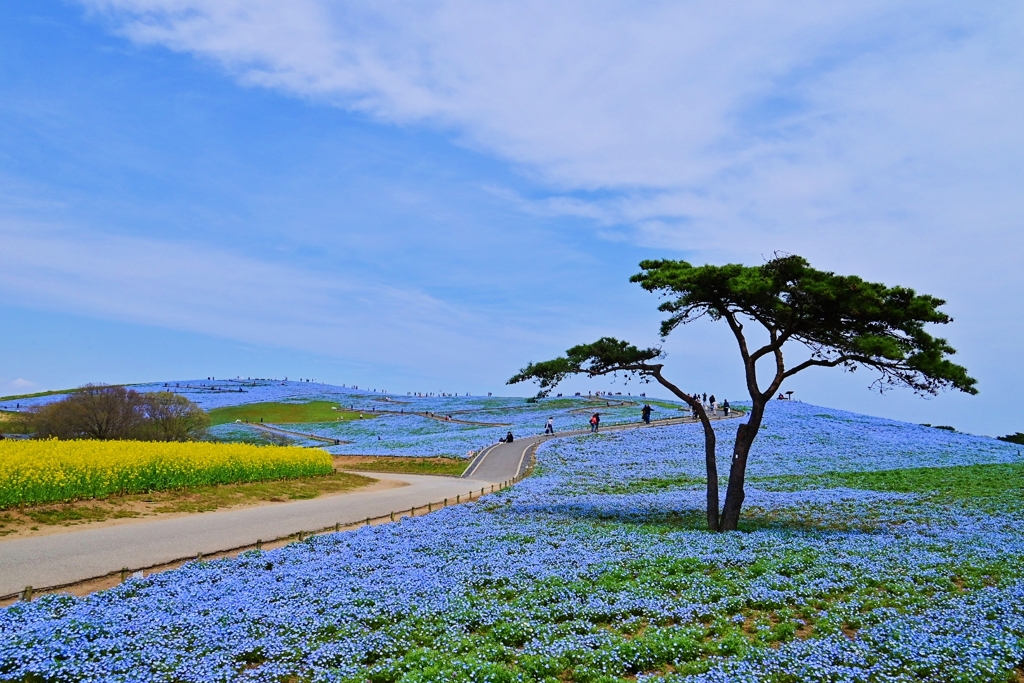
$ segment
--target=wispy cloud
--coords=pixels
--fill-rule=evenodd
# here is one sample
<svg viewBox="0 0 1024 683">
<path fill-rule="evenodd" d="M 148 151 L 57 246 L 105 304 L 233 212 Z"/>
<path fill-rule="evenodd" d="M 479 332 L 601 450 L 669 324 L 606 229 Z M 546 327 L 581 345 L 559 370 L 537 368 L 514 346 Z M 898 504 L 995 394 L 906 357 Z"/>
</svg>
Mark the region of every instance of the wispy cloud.
<svg viewBox="0 0 1024 683">
<path fill-rule="evenodd" d="M 136 43 L 161 45 L 216 61 L 242 81 L 356 109 L 385 121 L 441 126 L 466 144 L 501 156 L 548 183 L 552 196 L 534 200 L 533 211 L 594 219 L 609 234 L 660 247 L 719 250 L 743 256 L 776 246 L 814 249 L 814 232 L 868 230 L 949 239 L 963 230 L 963 206 L 982 207 L 990 219 L 973 224 L 995 242 L 1009 237 L 1024 215 L 1020 193 L 1012 190 L 1024 167 L 1024 132 L 1017 113 L 1024 107 L 1024 10 L 1016 3 L 847 2 L 744 2 L 719 4 L 539 2 L 472 3 L 461 0 L 374 4 L 304 0 L 287 3 L 228 0 L 82 0 Z"/>
<path fill-rule="evenodd" d="M 337 0 L 79 0 L 96 22 L 132 42 L 192 56 L 245 88 L 266 89 L 310 102 L 302 134 L 316 140 L 326 127 L 355 125 L 394 141 L 402 159 L 373 177 L 344 157 L 360 153 L 345 143 L 323 147 L 320 162 L 254 185 L 277 199 L 270 213 L 240 192 L 197 203 L 191 194 L 246 165 L 279 164 L 255 154 L 212 172 L 169 197 L 164 175 L 187 167 L 207 150 L 151 164 L 146 191 L 124 200 L 131 212 L 55 210 L 23 205 L 33 194 L 11 186 L 0 202 L 20 218 L 0 230 L 0 288 L 15 301 L 318 351 L 449 375 L 473 360 L 489 377 L 595 334 L 636 335 L 653 314 L 625 282 L 637 259 L 652 252 L 695 260 L 755 262 L 777 250 L 804 254 L 817 266 L 918 288 L 948 299 L 958 323 L 948 331 L 995 401 L 1010 405 L 1021 370 L 1007 366 L 1005 343 L 1024 334 L 1024 281 L 1018 265 L 1024 216 L 1024 133 L 1019 112 L 1024 110 L 1024 8 L 1019 2 L 742 0 L 728 3 L 437 0 L 425 2 L 357 3 Z M 268 142 L 292 120 L 248 105 L 281 101 L 232 92 L 261 125 L 217 152 L 227 159 Z M 355 197 L 431 154 L 436 157 L 389 192 Z M 504 204 L 438 191 L 460 183 L 489 191 Z M 90 151 L 110 169 L 127 156 L 104 141 Z M 310 213 L 303 206 L 331 193 L 334 178 L 350 192 Z M 28 226 L 25 216 L 69 226 L 72 219 L 106 228 Z M 261 247 L 241 246 L 251 229 L 270 237 Z M 399 196 L 416 198 L 401 212 L 380 211 Z M 193 128 L 188 116 L 174 124 L 178 138 L 187 139 Z M 356 112 L 356 116 L 320 116 L 328 106 Z M 183 60 L 170 58 L 150 68 L 180 69 Z M 67 182 L 46 195 L 65 200 Z M 456 181 L 444 166 L 459 157 Z M 710 384 L 726 370 L 704 369 Z M 454 153 L 444 138 L 471 150 Z M 18 118 L 13 130 L 33 129 Z M 349 222 L 334 220 L 352 208 Z"/>
<path fill-rule="evenodd" d="M 316 273 L 204 245 L 98 233 L 92 230 L 1 222 L 0 288 L 18 303 L 49 309 L 167 327 L 246 341 L 382 363 L 409 365 L 449 361 L 456 348 L 466 348 L 468 336 L 476 336 L 481 320 L 466 311 L 425 294 L 378 282 L 352 281 L 337 273 Z"/>
</svg>

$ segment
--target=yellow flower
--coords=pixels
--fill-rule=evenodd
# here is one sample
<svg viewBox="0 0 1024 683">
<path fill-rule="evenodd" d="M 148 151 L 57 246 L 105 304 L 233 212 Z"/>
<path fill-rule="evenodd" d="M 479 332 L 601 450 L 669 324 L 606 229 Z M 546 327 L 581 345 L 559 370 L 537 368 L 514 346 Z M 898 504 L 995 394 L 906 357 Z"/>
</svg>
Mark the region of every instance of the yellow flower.
<svg viewBox="0 0 1024 683">
<path fill-rule="evenodd" d="M 48 440 L 0 440 L 0 509 L 19 505 L 100 497 L 109 495 L 229 483 L 323 475 L 332 472 L 332 460 L 329 454 L 319 449 L 196 442 L 93 441 L 89 440 L 64 441 Z"/>
</svg>

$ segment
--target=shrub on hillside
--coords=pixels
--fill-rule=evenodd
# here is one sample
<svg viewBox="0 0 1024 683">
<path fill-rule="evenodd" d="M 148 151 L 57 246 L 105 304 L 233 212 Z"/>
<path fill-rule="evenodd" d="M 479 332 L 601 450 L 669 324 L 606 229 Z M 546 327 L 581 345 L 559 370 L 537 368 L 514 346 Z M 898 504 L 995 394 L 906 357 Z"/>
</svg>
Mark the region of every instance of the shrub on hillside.
<svg viewBox="0 0 1024 683">
<path fill-rule="evenodd" d="M 120 386 L 98 386 L 88 385 L 62 400 L 35 408 L 27 414 L 27 421 L 35 435 L 40 438 L 117 440 L 132 439 L 152 441 L 184 441 L 201 437 L 210 423 L 208 414 L 186 398 L 169 392 L 140 393 Z"/>
<path fill-rule="evenodd" d="M 136 433 L 136 438 L 149 441 L 182 441 L 191 440 L 202 436 L 210 424 L 210 417 L 204 410 L 185 397 L 169 392 L 141 393 L 141 404 L 142 422 Z"/>
<path fill-rule="evenodd" d="M 1016 432 L 1017 433 L 996 437 L 1001 441 L 1024 445 L 1024 433 Z"/>
</svg>

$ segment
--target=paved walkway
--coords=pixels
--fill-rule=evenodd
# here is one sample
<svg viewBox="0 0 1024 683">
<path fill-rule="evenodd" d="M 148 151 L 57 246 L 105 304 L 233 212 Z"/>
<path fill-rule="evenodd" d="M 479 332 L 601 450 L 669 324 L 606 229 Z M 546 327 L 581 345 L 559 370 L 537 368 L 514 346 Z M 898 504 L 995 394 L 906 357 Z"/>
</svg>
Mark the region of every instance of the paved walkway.
<svg viewBox="0 0 1024 683">
<path fill-rule="evenodd" d="M 38 589 L 69 584 L 106 575 L 125 567 L 135 570 L 195 557 L 197 553 L 209 554 L 252 545 L 259 539 L 267 541 L 292 535 L 301 530 L 321 530 L 337 524 L 346 525 L 400 511 L 466 495 L 475 488 L 474 495 L 479 494 L 480 488 L 505 481 L 417 475 L 372 473 L 373 478 L 407 484 L 385 490 L 353 492 L 322 498 L 169 518 L 127 522 L 119 525 L 90 528 L 48 535 L 0 541 L 0 597 L 19 592 L 28 584 Z"/>
<path fill-rule="evenodd" d="M 589 434 L 590 429 L 554 433 L 553 435 L 542 435 L 526 437 L 514 440 L 511 444 L 498 443 L 484 449 L 476 456 L 462 476 L 469 479 L 480 479 L 493 482 L 513 479 L 523 473 L 528 466 L 531 458 L 530 450 L 549 439 Z M 651 424 L 637 423 L 613 424 L 600 427 L 600 433 L 633 429 L 646 429 L 671 425 L 698 422 L 694 417 L 679 417 L 656 420 L 652 420 Z M 712 421 L 742 417 L 743 413 L 734 411 L 727 417 L 721 415 L 709 416 Z"/>
<path fill-rule="evenodd" d="M 317 441 L 334 445 L 351 444 L 352 442 L 310 433 L 306 433 L 289 430 L 273 425 L 262 423 L 245 422 L 244 425 L 271 433 L 292 437 L 299 437 Z"/>
<path fill-rule="evenodd" d="M 511 481 L 528 469 L 532 449 L 547 439 L 589 434 L 589 429 L 522 438 L 510 444 L 500 443 L 484 449 L 474 458 L 461 478 L 454 477 L 358 472 L 378 479 L 402 484 L 385 490 L 365 490 L 308 500 L 159 519 L 131 521 L 121 524 L 18 539 L 0 540 L 0 597 L 16 593 L 29 584 L 38 590 L 101 577 L 127 566 L 131 571 L 196 557 L 197 553 L 207 555 L 253 545 L 259 538 L 267 542 L 303 531 L 318 531 L 337 524 L 346 525 L 443 501 Z M 693 418 L 683 417 L 652 421 L 650 425 L 635 423 L 602 426 L 600 432 L 640 429 L 694 422 Z M 719 415 L 714 420 L 729 419 Z"/>
</svg>

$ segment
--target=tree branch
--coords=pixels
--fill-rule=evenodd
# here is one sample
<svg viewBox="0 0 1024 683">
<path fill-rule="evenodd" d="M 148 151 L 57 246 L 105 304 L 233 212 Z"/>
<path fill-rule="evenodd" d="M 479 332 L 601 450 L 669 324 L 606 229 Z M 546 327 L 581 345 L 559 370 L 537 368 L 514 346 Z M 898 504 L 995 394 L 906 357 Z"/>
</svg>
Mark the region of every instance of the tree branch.
<svg viewBox="0 0 1024 683">
<path fill-rule="evenodd" d="M 872 367 L 880 367 L 872 358 L 862 356 L 845 354 L 832 359 L 810 359 L 794 367 L 783 374 L 783 378 L 787 378 L 801 371 L 810 367 L 834 367 L 849 362 L 859 362 Z"/>
</svg>

